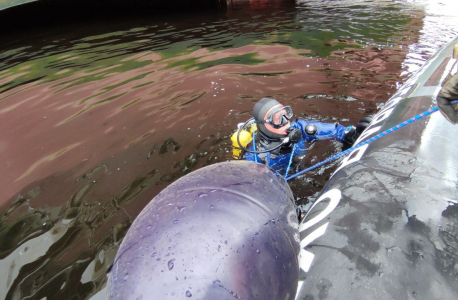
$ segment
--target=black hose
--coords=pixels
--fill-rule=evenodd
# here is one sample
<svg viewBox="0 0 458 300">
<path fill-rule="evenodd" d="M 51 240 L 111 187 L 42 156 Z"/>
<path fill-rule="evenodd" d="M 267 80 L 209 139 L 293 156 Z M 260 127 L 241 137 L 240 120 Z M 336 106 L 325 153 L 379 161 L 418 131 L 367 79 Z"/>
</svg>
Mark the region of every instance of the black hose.
<svg viewBox="0 0 458 300">
<path fill-rule="evenodd" d="M 248 123 L 254 120 L 254 118 L 252 118 L 250 119 L 244 123 L 244 124 L 239 130 L 238 128 L 237 137 L 237 142 L 240 148 L 245 151 L 251 153 L 260 154 L 270 152 L 275 150 L 281 147 L 284 143 L 280 143 L 280 144 L 270 149 L 265 150 L 261 151 L 250 150 L 241 145 L 240 141 L 239 140 L 240 132 L 245 128 Z"/>
</svg>

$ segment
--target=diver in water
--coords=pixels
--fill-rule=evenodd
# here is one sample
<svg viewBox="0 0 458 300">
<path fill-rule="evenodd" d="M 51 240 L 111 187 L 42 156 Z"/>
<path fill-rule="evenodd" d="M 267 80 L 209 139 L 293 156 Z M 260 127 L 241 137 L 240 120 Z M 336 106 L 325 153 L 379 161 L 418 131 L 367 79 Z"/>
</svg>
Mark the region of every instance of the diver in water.
<svg viewBox="0 0 458 300">
<path fill-rule="evenodd" d="M 249 141 L 241 142 L 237 131 L 233 137 L 233 145 L 239 145 L 245 152 L 245 160 L 260 162 L 265 164 L 275 171 L 285 176 L 288 168 L 291 164 L 291 156 L 293 156 L 294 164 L 302 160 L 306 153 L 306 142 L 310 142 L 318 140 L 334 139 L 343 143 L 345 147 L 350 148 L 371 121 L 373 117 L 366 117 L 361 120 L 356 127 L 352 126 L 345 127 L 336 123 L 324 123 L 316 121 L 308 121 L 300 119 L 292 121 L 293 113 L 290 106 L 284 106 L 275 99 L 267 98 L 263 98 L 256 103 L 253 110 L 253 114 L 256 130 L 256 138 L 250 148 L 246 148 L 248 143 L 252 141 L 251 137 L 247 134 Z M 239 128 L 241 131 L 245 129 L 248 122 Z M 234 136 L 238 134 L 236 143 Z"/>
<path fill-rule="evenodd" d="M 444 116 L 447 120 L 454 124 L 458 124 L 458 104 L 451 104 L 450 102 L 454 100 L 458 100 L 458 73 L 457 73 L 446 81 L 444 85 L 439 93 L 437 97 L 437 102 L 439 109 Z"/>
</svg>

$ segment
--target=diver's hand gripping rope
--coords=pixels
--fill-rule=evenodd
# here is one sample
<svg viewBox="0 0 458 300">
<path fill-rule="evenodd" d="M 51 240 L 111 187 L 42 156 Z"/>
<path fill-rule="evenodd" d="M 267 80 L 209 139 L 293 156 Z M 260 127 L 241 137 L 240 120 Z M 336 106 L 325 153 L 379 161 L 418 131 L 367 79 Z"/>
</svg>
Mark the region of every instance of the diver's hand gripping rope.
<svg viewBox="0 0 458 300">
<path fill-rule="evenodd" d="M 287 181 L 295 178 L 305 173 L 321 166 L 327 163 L 337 159 L 344 156 L 348 154 L 354 150 L 359 148 L 364 145 L 368 144 L 404 127 L 434 113 L 434 112 L 438 111 L 438 107 L 436 106 L 405 121 L 396 125 L 391 128 L 380 133 L 346 150 L 332 156 L 318 163 L 295 174 L 285 178 Z M 454 101 L 451 101 L 451 105 L 452 104 L 458 103 L 458 99 Z"/>
</svg>

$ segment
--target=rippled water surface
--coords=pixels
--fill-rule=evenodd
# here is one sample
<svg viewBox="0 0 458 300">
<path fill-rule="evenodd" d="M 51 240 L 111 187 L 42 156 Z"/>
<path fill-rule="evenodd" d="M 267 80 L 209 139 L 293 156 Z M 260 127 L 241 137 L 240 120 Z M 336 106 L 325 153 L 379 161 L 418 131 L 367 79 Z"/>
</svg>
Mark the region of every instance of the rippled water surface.
<svg viewBox="0 0 458 300">
<path fill-rule="evenodd" d="M 373 113 L 395 92 L 397 87 L 443 45 L 458 34 L 458 24 L 454 1 L 444 1 L 439 4 L 426 1 L 305 1 L 296 5 L 273 1 L 252 1 L 251 5 L 224 12 L 165 13 L 114 20 L 70 22 L 60 26 L 31 28 L 3 34 L 0 49 L 0 183 L 0 267 L 4 275 L 0 278 L 0 299 L 97 299 L 103 297 L 106 277 L 122 238 L 137 214 L 157 193 L 179 177 L 202 166 L 230 159 L 230 136 L 237 124 L 249 118 L 254 102 L 268 95 L 292 106 L 297 117 L 352 125 L 365 115 Z M 292 183 L 297 199 L 303 202 L 323 187 L 333 166 L 329 166 Z M 306 164 L 312 164 L 340 150 L 340 145 L 334 141 L 311 145 Z"/>
</svg>

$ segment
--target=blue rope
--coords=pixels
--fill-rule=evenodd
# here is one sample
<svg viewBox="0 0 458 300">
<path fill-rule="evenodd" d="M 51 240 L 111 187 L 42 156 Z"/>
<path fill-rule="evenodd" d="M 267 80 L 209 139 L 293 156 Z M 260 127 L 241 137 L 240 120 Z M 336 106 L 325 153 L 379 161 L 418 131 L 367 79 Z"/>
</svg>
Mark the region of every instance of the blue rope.
<svg viewBox="0 0 458 300">
<path fill-rule="evenodd" d="M 296 148 L 296 144 L 294 144 L 293 147 L 289 161 L 289 163 L 286 170 L 284 177 L 286 178 L 288 175 L 292 162 L 294 154 Z"/>
<path fill-rule="evenodd" d="M 346 150 L 332 156 L 324 160 L 289 177 L 285 176 L 287 181 L 295 178 L 303 174 L 334 160 L 335 160 L 348 154 L 354 150 L 379 139 L 387 135 L 419 120 L 425 117 L 430 115 L 435 112 L 438 111 L 438 107 L 436 106 L 405 121 L 396 125 L 391 128 L 372 137 Z M 452 104 L 458 103 L 458 100 L 450 102 Z"/>
<path fill-rule="evenodd" d="M 253 138 L 252 136 L 253 144 L 253 150 L 256 151 L 255 138 L 255 120 L 253 120 L 253 122 L 251 126 L 252 126 L 252 130 L 253 134 L 252 132 Z M 258 162 L 257 157 L 257 153 L 254 153 L 255 161 L 256 162 Z"/>
</svg>

